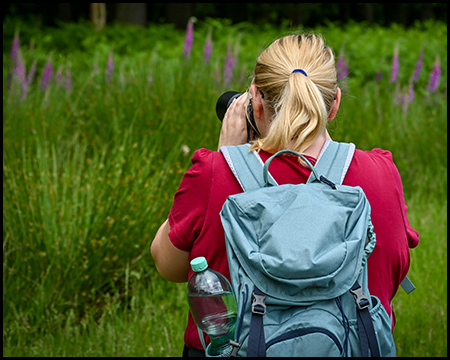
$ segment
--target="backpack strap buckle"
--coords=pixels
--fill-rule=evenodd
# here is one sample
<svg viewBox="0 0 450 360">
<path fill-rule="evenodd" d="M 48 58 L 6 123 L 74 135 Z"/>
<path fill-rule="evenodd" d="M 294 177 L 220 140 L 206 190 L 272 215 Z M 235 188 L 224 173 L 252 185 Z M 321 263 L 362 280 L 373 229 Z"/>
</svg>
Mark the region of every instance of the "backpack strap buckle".
<svg viewBox="0 0 450 360">
<path fill-rule="evenodd" d="M 230 339 L 229 342 L 229 343 L 232 347 L 232 351 L 231 352 L 230 357 L 235 357 L 237 356 L 237 352 L 239 349 L 241 345 L 241 344 L 235 341 Z"/>
<path fill-rule="evenodd" d="M 263 315 L 266 313 L 266 307 L 265 302 L 266 294 L 265 296 L 262 292 L 258 295 L 255 290 L 253 293 L 252 312 L 252 313 L 256 314 Z"/>
<path fill-rule="evenodd" d="M 358 310 L 362 310 L 369 307 L 370 303 L 368 297 L 363 293 L 362 288 L 358 283 L 354 283 L 356 284 L 348 291 L 353 294 Z"/>
<path fill-rule="evenodd" d="M 265 336 L 263 318 L 266 312 L 266 308 L 265 301 L 266 295 L 255 286 L 253 291 L 252 312 L 249 331 L 248 340 L 247 357 L 266 357 Z"/>
<path fill-rule="evenodd" d="M 363 292 L 361 285 L 356 281 L 355 283 L 349 291 L 354 295 L 355 301 L 358 309 L 357 314 L 358 332 L 360 340 L 361 352 L 363 357 L 369 357 L 369 348 L 373 357 L 380 357 L 380 350 L 378 346 L 378 342 L 375 331 L 372 318 L 369 311 L 370 302 L 369 299 Z"/>
</svg>

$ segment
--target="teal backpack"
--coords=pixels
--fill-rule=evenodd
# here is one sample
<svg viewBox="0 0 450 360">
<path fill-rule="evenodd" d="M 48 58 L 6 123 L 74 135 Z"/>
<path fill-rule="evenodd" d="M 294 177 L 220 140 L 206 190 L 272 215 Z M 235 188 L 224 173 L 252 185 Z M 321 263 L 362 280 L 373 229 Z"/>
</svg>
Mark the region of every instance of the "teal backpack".
<svg viewBox="0 0 450 360">
<path fill-rule="evenodd" d="M 391 329 L 391 320 L 378 298 L 369 294 L 367 275 L 367 260 L 375 245 L 376 239 L 370 216 L 370 204 L 361 188 L 341 185 L 354 153 L 355 145 L 327 141 L 314 168 L 305 157 L 290 150 L 282 150 L 271 157 L 264 164 L 256 152 L 249 152 L 249 145 L 223 147 L 219 149 L 245 192 L 228 197 L 220 214 L 224 229 L 231 282 L 239 306 L 232 356 L 397 356 Z M 301 156 L 313 171 L 306 184 L 290 184 L 278 185 L 268 171 L 272 158 L 288 152 Z"/>
</svg>

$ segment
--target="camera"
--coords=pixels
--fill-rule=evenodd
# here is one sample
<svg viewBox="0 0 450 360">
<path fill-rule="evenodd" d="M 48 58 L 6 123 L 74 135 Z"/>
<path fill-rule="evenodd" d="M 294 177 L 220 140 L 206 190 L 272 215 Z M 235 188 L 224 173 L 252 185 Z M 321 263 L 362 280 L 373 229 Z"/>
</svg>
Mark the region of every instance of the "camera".
<svg viewBox="0 0 450 360">
<path fill-rule="evenodd" d="M 222 121 L 228 108 L 234 100 L 244 94 L 239 92 L 233 91 L 227 91 L 219 97 L 216 106 L 216 114 L 220 121 Z M 247 113 L 246 119 L 247 125 L 247 141 L 255 140 L 260 137 L 260 135 L 255 122 L 254 117 L 252 103 L 250 99 L 248 106 L 246 113 Z"/>
</svg>

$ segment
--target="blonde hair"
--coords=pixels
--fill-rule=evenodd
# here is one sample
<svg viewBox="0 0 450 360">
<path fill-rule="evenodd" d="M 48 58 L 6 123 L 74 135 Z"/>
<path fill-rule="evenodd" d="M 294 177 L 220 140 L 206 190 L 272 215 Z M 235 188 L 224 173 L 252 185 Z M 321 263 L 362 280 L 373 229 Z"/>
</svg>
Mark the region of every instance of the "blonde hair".
<svg viewBox="0 0 450 360">
<path fill-rule="evenodd" d="M 272 114 L 272 122 L 267 137 L 255 141 L 250 150 L 264 150 L 272 153 L 287 148 L 290 142 L 294 140 L 293 150 L 302 154 L 326 128 L 328 115 L 331 111 L 337 88 L 337 77 L 334 54 L 331 48 L 325 46 L 323 39 L 318 35 L 294 35 L 281 38 L 277 40 L 261 53 L 257 60 L 252 81 L 264 94 L 263 100 L 268 107 Z M 292 72 L 296 69 L 301 69 L 308 75 L 306 76 L 301 72 Z"/>
</svg>

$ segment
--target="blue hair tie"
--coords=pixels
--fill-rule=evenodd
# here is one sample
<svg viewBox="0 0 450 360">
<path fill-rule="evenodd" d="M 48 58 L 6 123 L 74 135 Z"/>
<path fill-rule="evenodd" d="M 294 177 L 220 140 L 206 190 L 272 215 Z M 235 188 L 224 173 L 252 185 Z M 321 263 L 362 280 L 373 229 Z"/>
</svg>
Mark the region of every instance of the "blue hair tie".
<svg viewBox="0 0 450 360">
<path fill-rule="evenodd" d="M 306 76 L 308 76 L 306 72 L 304 70 L 300 69 L 296 69 L 291 73 L 297 73 L 299 72 Z"/>
</svg>

